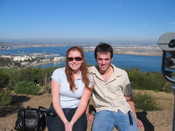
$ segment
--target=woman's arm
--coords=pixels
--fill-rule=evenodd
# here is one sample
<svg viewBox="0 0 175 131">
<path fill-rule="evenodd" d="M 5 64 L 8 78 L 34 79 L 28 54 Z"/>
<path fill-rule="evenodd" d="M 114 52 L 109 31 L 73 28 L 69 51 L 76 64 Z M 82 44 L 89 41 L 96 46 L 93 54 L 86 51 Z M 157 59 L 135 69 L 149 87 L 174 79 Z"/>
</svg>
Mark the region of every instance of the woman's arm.
<svg viewBox="0 0 175 131">
<path fill-rule="evenodd" d="M 92 89 L 90 88 L 85 88 L 83 94 L 81 98 L 80 103 L 75 113 L 70 122 L 73 127 L 74 124 L 86 110 L 88 104 L 92 91 Z"/>
<path fill-rule="evenodd" d="M 64 124 L 68 123 L 68 122 L 60 105 L 60 92 L 59 87 L 60 87 L 59 83 L 54 80 L 52 80 L 51 83 L 51 87 L 52 101 L 53 106 L 57 114 L 63 122 Z"/>
</svg>

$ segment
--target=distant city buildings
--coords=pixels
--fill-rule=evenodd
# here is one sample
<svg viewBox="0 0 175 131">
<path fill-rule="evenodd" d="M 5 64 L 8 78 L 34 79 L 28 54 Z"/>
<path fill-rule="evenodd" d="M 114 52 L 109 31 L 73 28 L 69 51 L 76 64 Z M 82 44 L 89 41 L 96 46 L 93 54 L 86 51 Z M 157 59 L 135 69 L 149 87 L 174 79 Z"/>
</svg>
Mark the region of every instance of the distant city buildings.
<svg viewBox="0 0 175 131">
<path fill-rule="evenodd" d="M 13 57 L 13 61 L 23 62 L 24 61 L 29 61 L 33 59 L 35 59 L 30 56 L 25 55 L 23 56 L 15 56 Z"/>
<path fill-rule="evenodd" d="M 0 48 L 0 50 L 7 50 L 11 48 L 9 46 L 1 45 Z"/>
<path fill-rule="evenodd" d="M 45 64 L 58 62 L 66 60 L 65 59 L 65 57 L 61 56 L 56 56 L 51 54 L 47 54 L 35 53 L 36 54 L 24 55 L 0 55 L 0 67 L 27 67 L 39 65 Z"/>
</svg>

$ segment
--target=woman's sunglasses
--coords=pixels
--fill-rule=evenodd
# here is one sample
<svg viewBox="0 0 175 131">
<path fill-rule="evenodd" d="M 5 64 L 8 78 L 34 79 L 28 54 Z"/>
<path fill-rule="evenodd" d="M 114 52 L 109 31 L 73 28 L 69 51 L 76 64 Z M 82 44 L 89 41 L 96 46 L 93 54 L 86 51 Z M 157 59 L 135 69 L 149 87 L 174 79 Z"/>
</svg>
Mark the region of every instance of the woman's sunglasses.
<svg viewBox="0 0 175 131">
<path fill-rule="evenodd" d="M 80 57 L 68 57 L 67 60 L 69 61 L 73 61 L 73 60 L 77 61 L 81 61 L 83 59 Z"/>
</svg>

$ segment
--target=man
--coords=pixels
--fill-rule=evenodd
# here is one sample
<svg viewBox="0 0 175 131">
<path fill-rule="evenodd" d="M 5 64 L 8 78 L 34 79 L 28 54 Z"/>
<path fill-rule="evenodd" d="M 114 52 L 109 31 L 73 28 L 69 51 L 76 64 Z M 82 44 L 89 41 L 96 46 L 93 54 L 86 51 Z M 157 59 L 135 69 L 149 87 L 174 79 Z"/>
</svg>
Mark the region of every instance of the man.
<svg viewBox="0 0 175 131">
<path fill-rule="evenodd" d="M 142 121 L 137 120 L 135 112 L 135 108 L 134 103 L 132 99 L 132 93 L 130 85 L 130 82 L 128 77 L 127 72 L 117 67 L 112 64 L 113 51 L 112 47 L 108 44 L 104 43 L 100 43 L 95 49 L 95 58 L 97 63 L 97 67 L 93 66 L 89 68 L 90 75 L 92 76 L 94 84 L 94 91 L 92 96 L 95 104 L 96 111 L 95 118 L 93 124 L 92 130 L 95 131 L 112 131 L 114 127 L 120 130 L 121 131 L 138 131 L 137 126 L 143 126 L 141 122 Z"/>
</svg>

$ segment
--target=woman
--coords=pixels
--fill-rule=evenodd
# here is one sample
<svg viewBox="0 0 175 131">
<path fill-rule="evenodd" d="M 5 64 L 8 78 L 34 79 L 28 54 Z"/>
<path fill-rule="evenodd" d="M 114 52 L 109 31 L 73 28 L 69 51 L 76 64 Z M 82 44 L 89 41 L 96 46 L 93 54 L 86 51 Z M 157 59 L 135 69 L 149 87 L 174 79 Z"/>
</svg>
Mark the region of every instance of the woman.
<svg viewBox="0 0 175 131">
<path fill-rule="evenodd" d="M 85 113 L 91 93 L 91 88 L 88 77 L 88 70 L 85 61 L 83 51 L 80 47 L 76 47 L 69 48 L 66 54 L 66 66 L 55 70 L 52 75 L 51 87 L 52 99 L 52 105 L 53 109 L 57 115 L 56 117 L 48 117 L 48 130 L 51 131 L 86 131 L 87 127 L 87 122 L 86 113 Z"/>
</svg>

